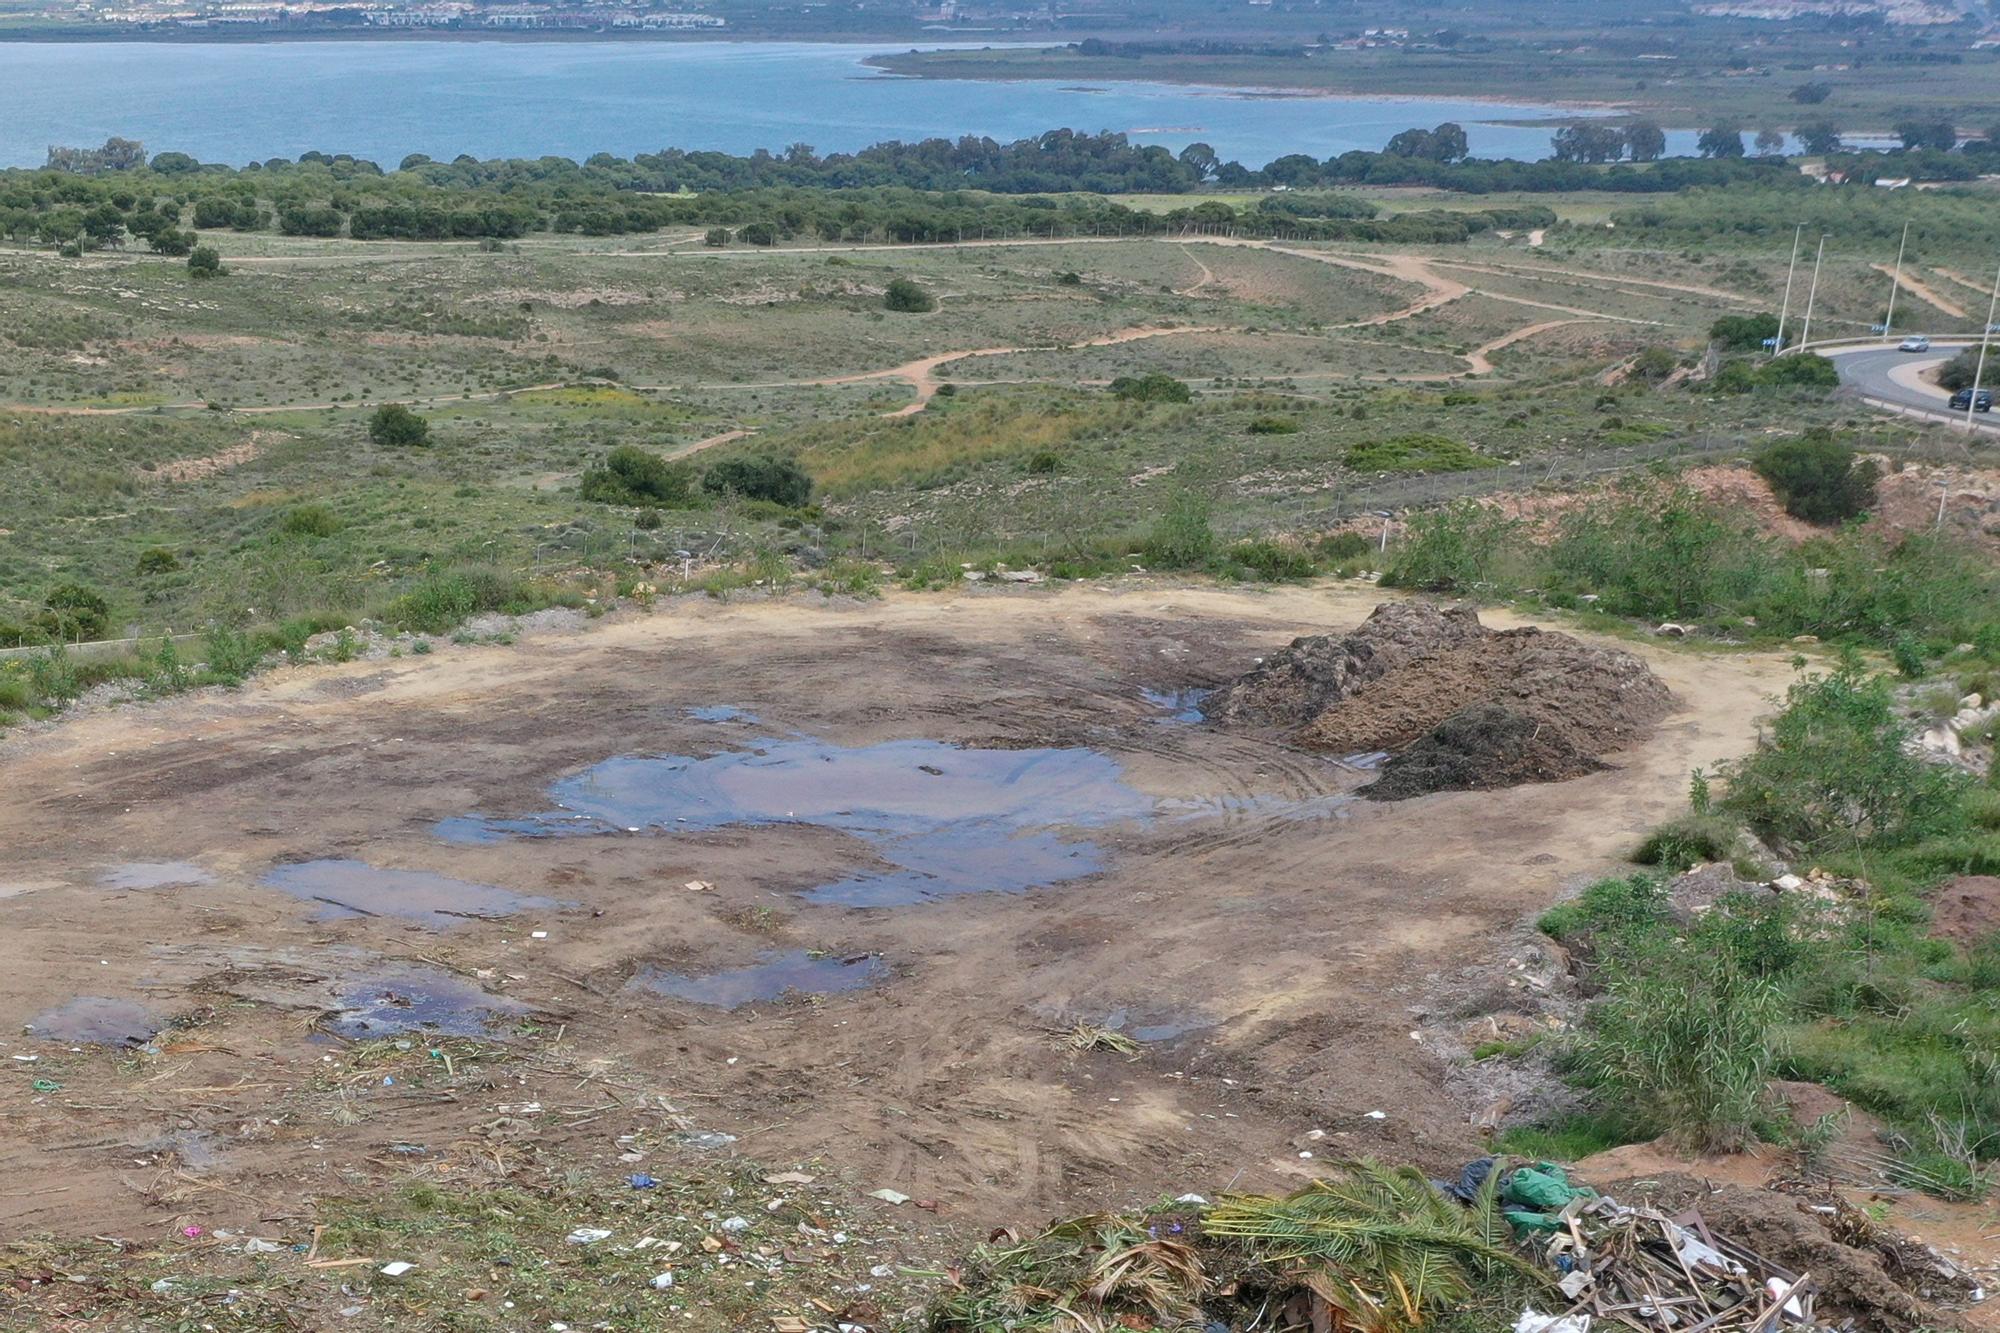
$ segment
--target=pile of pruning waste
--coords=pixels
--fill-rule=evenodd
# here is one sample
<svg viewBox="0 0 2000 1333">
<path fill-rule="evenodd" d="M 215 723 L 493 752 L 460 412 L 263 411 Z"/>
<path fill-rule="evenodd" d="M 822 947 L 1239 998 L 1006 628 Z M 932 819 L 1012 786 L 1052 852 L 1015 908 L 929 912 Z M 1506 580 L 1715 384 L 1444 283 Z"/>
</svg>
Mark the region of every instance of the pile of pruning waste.
<svg viewBox="0 0 2000 1333">
<path fill-rule="evenodd" d="M 1288 1195 L 1229 1195 L 1212 1204 L 1194 1194 L 1133 1215 L 1097 1214 L 1062 1222 L 1031 1238 L 1001 1230 L 950 1273 L 923 1324 L 932 1333 L 1114 1333 L 1119 1329 L 1221 1333 L 1403 1333 L 1448 1320 L 1451 1328 L 1512 1328 L 1518 1333 L 1586 1333 L 1626 1328 L 1648 1333 L 1830 1333 L 1855 1326 L 1818 1321 L 1812 1273 L 1791 1271 L 1712 1231 L 1699 1213 L 1626 1206 L 1572 1184 L 1559 1166 L 1490 1158 L 1471 1163 L 1454 1182 L 1428 1180 L 1413 1167 L 1390 1167 L 1366 1160 L 1340 1164 L 1326 1177 Z"/>
</svg>

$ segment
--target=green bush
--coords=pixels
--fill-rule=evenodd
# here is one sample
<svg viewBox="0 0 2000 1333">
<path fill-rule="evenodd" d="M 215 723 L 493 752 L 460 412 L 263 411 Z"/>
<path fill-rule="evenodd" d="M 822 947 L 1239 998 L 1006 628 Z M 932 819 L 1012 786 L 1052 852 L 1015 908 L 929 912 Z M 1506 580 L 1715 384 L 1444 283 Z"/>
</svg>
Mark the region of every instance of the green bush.
<svg viewBox="0 0 2000 1333">
<path fill-rule="evenodd" d="M 192 248 L 188 255 L 187 266 L 190 275 L 198 279 L 205 279 L 220 276 L 225 271 L 219 251 L 215 247 L 207 245 L 197 245 Z"/>
<path fill-rule="evenodd" d="M 1694 1151 L 1734 1151 L 1754 1140 L 1772 1064 L 1772 1034 L 1781 1014 L 1779 993 L 1770 980 L 1751 971 L 1729 950 L 1696 948 L 1676 941 L 1611 958 L 1606 968 L 1604 998 L 1590 1010 L 1573 1068 L 1607 1105 L 1636 1109 L 1681 1146 Z"/>
<path fill-rule="evenodd" d="M 429 428 L 427 421 L 401 403 L 385 403 L 376 409 L 369 420 L 368 435 L 371 441 L 380 447 L 413 447 L 428 444 Z"/>
<path fill-rule="evenodd" d="M 1375 552 L 1377 548 L 1377 542 L 1361 532 L 1349 530 L 1328 534 L 1316 542 L 1319 553 L 1327 560 L 1338 563 L 1353 561 Z"/>
<path fill-rule="evenodd" d="M 1762 835 L 1813 852 L 1907 846 L 1925 839 L 1952 835 L 1964 829 L 1966 777 L 1907 751 L 1908 730 L 1899 717 L 1889 682 L 1847 663 L 1831 673 L 1808 676 L 1792 686 L 1763 746 L 1724 770 L 1729 785 L 1723 808 L 1743 818 Z"/>
<path fill-rule="evenodd" d="M 1187 403 L 1192 401 L 1193 393 L 1186 384 L 1173 377 L 1160 372 L 1149 372 L 1144 375 L 1115 377 L 1109 384 L 1108 390 L 1113 396 L 1130 401 L 1154 403 Z"/>
<path fill-rule="evenodd" d="M 1062 457 L 1055 449 L 1037 449 L 1030 455 L 1026 463 L 1026 471 L 1031 475 L 1053 475 L 1062 469 Z"/>
<path fill-rule="evenodd" d="M 1939 382 L 1947 391 L 1954 392 L 1972 388 L 1978 371 L 1979 348 L 1975 346 L 1962 350 L 1940 368 Z M 1989 388 L 1996 387 L 1994 383 L 1996 366 L 1989 364 L 1980 387 Z"/>
<path fill-rule="evenodd" d="M 632 445 L 619 445 L 608 452 L 602 464 L 586 469 L 580 478 L 579 493 L 587 501 L 619 505 L 681 507 L 690 503 L 693 495 L 692 473 L 686 466 L 673 463 Z"/>
<path fill-rule="evenodd" d="M 46 595 L 42 611 L 37 617 L 37 624 L 55 639 L 74 642 L 104 638 L 110 623 L 108 599 L 94 589 L 80 583 L 68 582 L 57 586 Z"/>
<path fill-rule="evenodd" d="M 1666 379 L 1679 368 L 1681 358 L 1674 348 L 1662 345 L 1654 345 L 1643 349 L 1635 356 L 1631 368 L 1631 377 L 1642 382 L 1655 383 Z"/>
<path fill-rule="evenodd" d="M 136 572 L 141 576 L 150 576 L 173 572 L 180 567 L 180 562 L 175 552 L 168 548 L 156 546 L 148 548 L 140 553 L 135 564 Z"/>
<path fill-rule="evenodd" d="M 1146 540 L 1142 549 L 1149 564 L 1161 569 L 1187 569 L 1205 567 L 1215 555 L 1216 541 L 1210 522 L 1211 505 L 1207 497 L 1191 490 L 1174 492 Z"/>
<path fill-rule="evenodd" d="M 1633 852 L 1632 860 L 1640 865 L 1656 866 L 1670 873 L 1678 873 L 1698 864 L 1733 861 L 1740 831 L 1734 822 L 1722 816 L 1691 813 L 1654 829 Z"/>
<path fill-rule="evenodd" d="M 1268 581 L 1304 580 L 1313 577 L 1317 570 L 1310 556 L 1295 546 L 1262 539 L 1239 542 L 1227 549 L 1224 559 L 1235 569 Z"/>
<path fill-rule="evenodd" d="M 716 248 L 726 247 L 731 242 L 731 233 L 727 227 L 716 226 L 708 229 L 704 234 L 704 245 Z"/>
<path fill-rule="evenodd" d="M 1246 427 L 1247 433 L 1253 435 L 1285 435 L 1297 433 L 1300 428 L 1297 420 L 1287 417 L 1264 415 L 1253 418 Z"/>
<path fill-rule="evenodd" d="M 736 233 L 736 239 L 746 244 L 767 247 L 775 244 L 779 237 L 777 229 L 772 223 L 759 221 L 747 224 L 739 228 Z"/>
<path fill-rule="evenodd" d="M 253 634 L 218 625 L 210 628 L 204 635 L 206 677 L 212 680 L 228 684 L 239 684 L 255 672 L 262 660 L 265 650 L 264 644 Z"/>
<path fill-rule="evenodd" d="M 1757 384 L 1761 387 L 1792 387 L 1837 388 L 1840 382 L 1838 370 L 1834 363 L 1826 357 L 1810 353 L 1797 353 L 1772 360 L 1764 364 L 1756 373 Z"/>
<path fill-rule="evenodd" d="M 428 573 L 404 595 L 391 604 L 386 617 L 399 627 L 422 633 L 443 634 L 471 617 L 482 612 L 525 609 L 531 599 L 519 581 L 497 570 L 474 567 Z"/>
<path fill-rule="evenodd" d="M 341 526 L 338 517 L 326 505 L 311 503 L 296 506 L 285 512 L 280 522 L 280 529 L 284 534 L 314 538 L 327 538 L 338 532 Z"/>
<path fill-rule="evenodd" d="M 900 313 L 926 313 L 936 310 L 936 301 L 924 288 L 909 278 L 899 277 L 891 280 L 885 290 L 883 303 L 886 309 Z"/>
<path fill-rule="evenodd" d="M 1560 942 L 1572 943 L 1597 934 L 1626 935 L 1653 929 L 1666 922 L 1667 896 L 1664 882 L 1656 875 L 1638 874 L 1626 877 L 1605 879 L 1592 883 L 1578 897 L 1550 908 L 1538 919 L 1537 926 L 1544 933 Z"/>
<path fill-rule="evenodd" d="M 1362 472 L 1450 472 L 1476 470 L 1498 466 L 1497 462 L 1480 454 L 1461 441 L 1434 434 L 1413 433 L 1354 445 L 1347 450 L 1344 460 L 1347 467 Z"/>
<path fill-rule="evenodd" d="M 1765 340 L 1775 338 L 1779 328 L 1779 318 L 1776 314 L 1762 313 L 1753 315 L 1726 315 L 1715 320 L 1710 329 L 1710 339 L 1727 350 L 1758 351 L 1764 346 Z"/>
<path fill-rule="evenodd" d="M 1830 432 L 1820 429 L 1771 446 L 1756 456 L 1752 466 L 1770 485 L 1790 515 L 1815 524 L 1837 524 L 1864 514 L 1875 505 L 1878 469 L 1872 461 L 1858 460 L 1853 450 L 1835 440 Z"/>
<path fill-rule="evenodd" d="M 796 461 L 765 456 L 761 457 L 727 459 L 708 466 L 701 479 L 704 491 L 716 495 L 733 495 L 752 500 L 763 500 L 790 508 L 803 507 L 809 502 L 813 487 L 813 480 Z"/>
<path fill-rule="evenodd" d="M 1492 581 L 1518 525 L 1495 510 L 1468 498 L 1410 516 L 1403 538 L 1396 546 L 1382 580 L 1385 585 L 1430 591 L 1461 590 Z"/>
</svg>

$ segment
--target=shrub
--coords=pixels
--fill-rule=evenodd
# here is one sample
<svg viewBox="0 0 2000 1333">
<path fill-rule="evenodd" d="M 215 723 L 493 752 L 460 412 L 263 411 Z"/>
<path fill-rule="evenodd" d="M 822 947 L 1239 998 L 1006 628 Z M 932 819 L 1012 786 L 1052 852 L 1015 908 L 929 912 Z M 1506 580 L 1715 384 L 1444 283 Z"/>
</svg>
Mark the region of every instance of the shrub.
<svg viewBox="0 0 2000 1333">
<path fill-rule="evenodd" d="M 772 223 L 759 221 L 746 224 L 737 230 L 736 239 L 746 244 L 767 247 L 775 244 L 779 238 L 776 227 Z"/>
<path fill-rule="evenodd" d="M 1353 445 L 1347 451 L 1344 461 L 1350 469 L 1368 472 L 1449 472 L 1474 470 L 1497 466 L 1495 460 L 1485 457 L 1460 441 L 1435 434 L 1414 433 Z"/>
<path fill-rule="evenodd" d="M 1386 585 L 1430 591 L 1462 590 L 1491 580 L 1517 525 L 1495 510 L 1469 499 L 1463 499 L 1411 516 L 1382 581 Z"/>
<path fill-rule="evenodd" d="M 657 530 L 663 526 L 664 520 L 659 510 L 654 508 L 646 508 L 639 511 L 633 518 L 633 526 L 639 530 L 650 531 Z"/>
<path fill-rule="evenodd" d="M 219 252 L 215 247 L 207 245 L 197 245 L 189 252 L 187 263 L 189 273 L 195 278 L 202 279 L 220 276 L 224 271 Z"/>
<path fill-rule="evenodd" d="M 1974 346 L 1962 350 L 1940 368 L 1939 382 L 1947 391 L 1955 392 L 1972 387 L 1979 370 L 1978 364 L 1979 348 Z M 1988 374 L 1983 378 L 1982 387 L 1993 387 L 1993 367 L 1988 367 Z"/>
<path fill-rule="evenodd" d="M 1768 447 L 1754 459 L 1753 468 L 1767 481 L 1790 515 L 1815 524 L 1836 524 L 1865 514 L 1875 504 L 1878 470 L 1872 461 L 1858 460 L 1853 450 L 1838 442 L 1822 428 Z"/>
<path fill-rule="evenodd" d="M 257 670 L 264 654 L 264 645 L 251 634 L 218 625 L 210 628 L 204 636 L 206 674 L 212 679 L 226 684 L 239 684 Z"/>
<path fill-rule="evenodd" d="M 1150 372 L 1137 376 L 1119 376 L 1111 381 L 1108 390 L 1113 396 L 1130 401 L 1142 402 L 1187 403 L 1192 401 L 1193 394 L 1186 384 L 1162 372 Z"/>
<path fill-rule="evenodd" d="M 1285 435 L 1297 433 L 1300 428 L 1298 423 L 1291 418 L 1276 416 L 1259 416 L 1252 419 L 1246 427 L 1247 433 L 1254 435 Z"/>
<path fill-rule="evenodd" d="M 136 560 L 136 572 L 143 577 L 173 572 L 181 566 L 177 555 L 170 548 L 155 546 L 142 551 Z"/>
<path fill-rule="evenodd" d="M 1026 471 L 1032 475 L 1050 475 L 1059 472 L 1062 466 L 1061 456 L 1055 449 L 1037 449 L 1026 461 Z"/>
<path fill-rule="evenodd" d="M 763 500 L 791 508 L 802 507 L 809 502 L 813 487 L 813 480 L 795 460 L 766 457 L 732 458 L 713 464 L 703 473 L 702 484 L 704 491 L 716 495 L 735 495 L 746 499 Z"/>
<path fill-rule="evenodd" d="M 59 706 L 74 700 L 81 694 L 83 686 L 75 662 L 61 644 L 56 644 L 43 653 L 31 657 L 28 662 L 29 683 L 35 695 L 44 703 Z"/>
<path fill-rule="evenodd" d="M 1207 497 L 1190 490 L 1179 490 L 1170 497 L 1166 507 L 1146 539 L 1143 549 L 1149 563 L 1157 568 L 1177 569 L 1196 568 L 1206 565 L 1214 555 L 1216 542 L 1210 523 L 1210 503 Z"/>
<path fill-rule="evenodd" d="M 1678 873 L 1701 863 L 1732 861 L 1740 830 L 1732 821 L 1717 815 L 1690 814 L 1654 829 L 1633 853 L 1632 860 L 1640 865 L 1656 866 L 1670 873 Z"/>
<path fill-rule="evenodd" d="M 1792 685 L 1763 745 L 1725 770 L 1729 785 L 1724 808 L 1743 817 L 1757 832 L 1812 852 L 1830 852 L 1863 847 L 1898 847 L 1960 831 L 1966 818 L 1961 798 L 1968 781 L 1958 772 L 1928 763 L 1906 750 L 1907 730 L 1897 715 L 1890 683 L 1849 663 L 1828 674 L 1810 676 Z"/>
<path fill-rule="evenodd" d="M 1752 315 L 1726 315 L 1715 320 L 1710 329 L 1710 340 L 1729 350 L 1756 351 L 1765 346 L 1765 340 L 1775 338 L 1779 328 L 1778 315 L 1763 313 Z"/>
<path fill-rule="evenodd" d="M 1717 393 L 1741 394 L 1751 392 L 1759 383 L 1756 369 L 1750 362 L 1740 359 L 1724 362 L 1708 383 L 1710 390 Z"/>
<path fill-rule="evenodd" d="M 731 234 L 727 227 L 717 226 L 708 229 L 704 235 L 704 245 L 717 248 L 725 247 L 730 243 Z"/>
<path fill-rule="evenodd" d="M 94 589 L 75 581 L 58 585 L 45 596 L 42 612 L 37 617 L 37 623 L 54 638 L 71 641 L 92 640 L 102 638 L 109 626 L 109 605 L 105 597 Z"/>
<path fill-rule="evenodd" d="M 1301 580 L 1311 578 L 1317 571 L 1311 556 L 1294 546 L 1267 540 L 1251 540 L 1237 543 L 1226 550 L 1226 560 L 1235 568 L 1269 581 Z"/>
<path fill-rule="evenodd" d="M 426 420 L 400 403 L 385 403 L 376 409 L 369 420 L 368 435 L 371 441 L 380 447 L 408 447 L 424 445 L 428 442 L 429 428 Z"/>
<path fill-rule="evenodd" d="M 1728 950 L 1696 949 L 1671 941 L 1608 963 L 1604 999 L 1592 1009 L 1574 1061 L 1577 1072 L 1610 1105 L 1641 1108 L 1668 1136 L 1692 1151 L 1732 1151 L 1753 1141 L 1771 1065 L 1770 1035 L 1780 1015 L 1779 995 L 1770 981 L 1747 968 Z"/>
<path fill-rule="evenodd" d="M 338 517 L 325 505 L 313 503 L 296 506 L 284 513 L 279 525 L 284 534 L 313 538 L 327 538 L 338 532 L 341 526 Z"/>
<path fill-rule="evenodd" d="M 1331 533 L 1321 538 L 1317 544 L 1320 554 L 1329 561 L 1345 562 L 1359 559 L 1375 551 L 1377 547 L 1376 541 L 1359 532 L 1350 530 Z"/>
<path fill-rule="evenodd" d="M 579 493 L 584 500 L 607 504 L 676 507 L 688 505 L 692 497 L 692 473 L 683 465 L 675 464 L 632 445 L 620 445 L 609 451 L 601 465 L 586 469 L 580 478 Z"/>
<path fill-rule="evenodd" d="M 1680 365 L 1680 356 L 1671 346 L 1653 345 L 1641 350 L 1634 359 L 1631 368 L 1631 378 L 1646 382 L 1656 383 L 1669 377 Z"/>
<path fill-rule="evenodd" d="M 400 627 L 424 633 L 439 634 L 447 632 L 475 614 L 506 609 L 525 602 L 524 591 L 519 582 L 498 571 L 478 567 L 430 572 L 388 608 L 388 618 Z"/>
<path fill-rule="evenodd" d="M 911 279 L 900 277 L 890 280 L 885 290 L 883 303 L 886 309 L 900 313 L 926 313 L 936 309 L 936 301 L 925 289 Z"/>
<path fill-rule="evenodd" d="M 1826 357 L 1810 353 L 1802 353 L 1782 357 L 1769 361 L 1756 372 L 1756 382 L 1761 387 L 1791 387 L 1836 388 L 1840 382 L 1838 370 L 1834 363 Z"/>
</svg>

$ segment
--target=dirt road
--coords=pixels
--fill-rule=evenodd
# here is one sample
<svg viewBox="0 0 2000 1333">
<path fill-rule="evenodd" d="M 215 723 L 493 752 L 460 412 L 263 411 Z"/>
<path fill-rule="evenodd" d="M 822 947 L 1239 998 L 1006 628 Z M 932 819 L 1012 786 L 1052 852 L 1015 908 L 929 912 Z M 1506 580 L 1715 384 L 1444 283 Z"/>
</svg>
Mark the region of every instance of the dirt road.
<svg viewBox="0 0 2000 1333">
<path fill-rule="evenodd" d="M 1339 1149 L 1444 1165 L 1475 1143 L 1423 1033 L 1465 1016 L 1435 1009 L 1433 981 L 1495 952 L 1495 939 L 1609 864 L 1684 800 L 1687 772 L 1748 747 L 1755 718 L 1790 675 L 1783 659 L 1643 649 L 1680 698 L 1680 711 L 1619 769 L 1562 785 L 1380 805 L 1345 798 L 1366 776 L 1328 759 L 1178 721 L 1140 693 L 1212 685 L 1296 634 L 1357 624 L 1378 596 L 1346 588 L 1238 591 L 1131 584 L 1057 592 L 981 590 L 846 605 L 682 603 L 564 637 L 282 672 L 248 689 L 96 714 L 4 744 L 0 918 L 12 964 L 0 974 L 0 1231 L 155 1234 L 194 1215 L 209 1228 L 310 1213 L 312 1195 L 374 1188 L 408 1170 L 407 1144 L 467 1170 L 505 1171 L 492 1126 L 529 1123 L 539 1151 L 607 1162 L 631 1119 L 657 1098 L 764 1162 L 822 1160 L 861 1184 L 933 1199 L 968 1230 L 1151 1193 L 1271 1182 L 1303 1169 L 1313 1128 Z M 485 1006 L 532 1052 L 448 1096 L 384 1083 L 357 1048 L 311 1030 L 328 1013 L 475 1019 Z M 21 1025 L 67 1021 L 79 996 L 121 1035 L 168 1023 L 145 1056 L 34 1039 Z M 1144 1038 L 1138 1058 L 1059 1049 L 1048 1031 L 1078 1021 L 1121 1021 Z M 819 993 L 721 1007 L 702 1001 L 773 991 L 788 977 Z M 771 808 L 723 819 L 719 807 L 762 798 Z"/>
</svg>

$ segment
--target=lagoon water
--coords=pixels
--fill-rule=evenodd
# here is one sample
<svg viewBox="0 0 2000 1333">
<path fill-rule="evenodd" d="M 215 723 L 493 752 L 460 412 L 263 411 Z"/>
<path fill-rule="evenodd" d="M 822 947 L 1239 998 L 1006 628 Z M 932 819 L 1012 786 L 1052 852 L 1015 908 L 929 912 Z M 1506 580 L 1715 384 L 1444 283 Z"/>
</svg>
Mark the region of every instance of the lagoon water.
<svg viewBox="0 0 2000 1333">
<path fill-rule="evenodd" d="M 629 155 L 672 147 L 742 153 L 804 141 L 823 152 L 852 151 L 883 140 L 988 135 L 1006 142 L 1058 127 L 1124 131 L 1137 141 L 1179 148 L 1198 139 L 1251 167 L 1295 151 L 1323 158 L 1353 149 L 1378 149 L 1401 128 L 1459 120 L 1479 156 L 1537 158 L 1547 155 L 1550 129 L 1493 123 L 1563 115 L 1564 109 L 1427 98 L 1396 100 L 1260 95 L 1243 90 L 1136 83 L 984 82 L 904 78 L 862 63 L 880 48 L 854 44 L 628 41 L 373 40 L 233 43 L 0 43 L 0 166 L 40 166 L 50 145 L 95 145 L 113 134 L 231 165 L 314 150 L 351 153 L 391 167 L 412 151 L 438 158 Z"/>
</svg>

